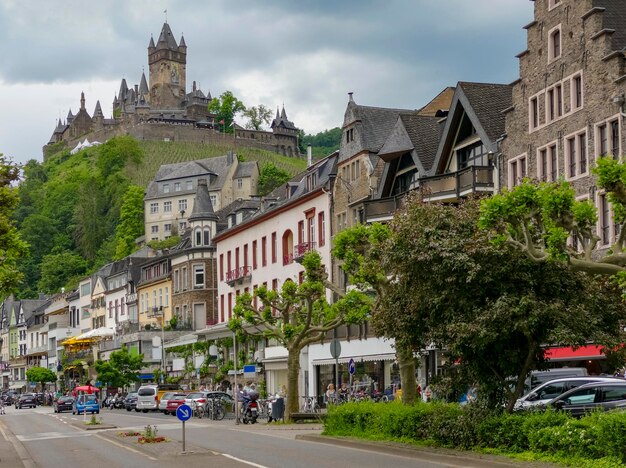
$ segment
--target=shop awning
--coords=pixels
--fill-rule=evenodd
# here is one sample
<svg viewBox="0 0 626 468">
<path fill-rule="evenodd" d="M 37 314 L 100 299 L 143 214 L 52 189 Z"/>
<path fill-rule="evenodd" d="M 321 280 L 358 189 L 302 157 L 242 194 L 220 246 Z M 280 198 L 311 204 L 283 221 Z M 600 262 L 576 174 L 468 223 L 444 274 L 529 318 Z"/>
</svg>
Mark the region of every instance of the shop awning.
<svg viewBox="0 0 626 468">
<path fill-rule="evenodd" d="M 570 347 L 549 348 L 545 350 L 545 356 L 547 360 L 552 361 L 588 360 L 599 359 L 603 359 L 606 357 L 602 351 L 600 346 L 596 345 L 587 345 L 574 349 Z"/>
<path fill-rule="evenodd" d="M 338 359 L 338 363 L 348 363 L 352 359 L 354 359 L 355 363 L 369 361 L 377 361 L 381 360 L 386 361 L 392 361 L 396 359 L 395 353 L 387 353 L 385 354 L 379 354 L 356 356 L 343 356 Z M 332 358 L 327 359 L 316 359 L 312 361 L 312 364 L 316 366 L 323 365 L 330 365 L 335 364 L 336 360 Z"/>
</svg>

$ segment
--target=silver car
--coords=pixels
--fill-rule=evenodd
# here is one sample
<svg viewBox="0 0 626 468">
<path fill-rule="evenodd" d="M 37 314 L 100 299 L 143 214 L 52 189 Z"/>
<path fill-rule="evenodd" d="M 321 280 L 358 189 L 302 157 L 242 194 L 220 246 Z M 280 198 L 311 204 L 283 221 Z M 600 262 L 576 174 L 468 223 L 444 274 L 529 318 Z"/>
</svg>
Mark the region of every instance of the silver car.
<svg viewBox="0 0 626 468">
<path fill-rule="evenodd" d="M 612 377 L 568 377 L 555 379 L 540 385 L 522 397 L 518 399 L 513 410 L 522 410 L 534 407 L 547 405 L 547 403 L 568 391 L 586 384 L 597 382 L 614 382 L 620 380 Z"/>
<path fill-rule="evenodd" d="M 170 398 L 178 392 L 167 392 L 162 395 L 160 400 L 159 401 L 158 410 L 161 412 L 166 413 L 167 403 Z"/>
</svg>

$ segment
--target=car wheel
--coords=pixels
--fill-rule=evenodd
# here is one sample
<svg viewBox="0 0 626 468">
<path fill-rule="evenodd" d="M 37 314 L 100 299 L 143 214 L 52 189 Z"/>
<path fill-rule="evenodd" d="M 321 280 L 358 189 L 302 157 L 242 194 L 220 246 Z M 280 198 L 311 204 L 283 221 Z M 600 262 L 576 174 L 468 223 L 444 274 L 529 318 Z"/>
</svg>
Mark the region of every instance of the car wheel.
<svg viewBox="0 0 626 468">
<path fill-rule="evenodd" d="M 140 409 L 135 408 L 136 413 L 137 412 L 140 412 Z"/>
<path fill-rule="evenodd" d="M 143 413 L 148 413 L 148 411 L 149 410 L 145 409 L 144 408 Z"/>
<path fill-rule="evenodd" d="M 72 415 L 75 415 L 76 414 L 75 411 L 72 411 Z"/>
<path fill-rule="evenodd" d="M 131 410 L 131 408 L 126 408 L 126 409 L 129 413 Z"/>
<path fill-rule="evenodd" d="M 100 413 L 99 409 L 97 412 L 96 410 L 96 414 L 99 414 Z"/>
</svg>

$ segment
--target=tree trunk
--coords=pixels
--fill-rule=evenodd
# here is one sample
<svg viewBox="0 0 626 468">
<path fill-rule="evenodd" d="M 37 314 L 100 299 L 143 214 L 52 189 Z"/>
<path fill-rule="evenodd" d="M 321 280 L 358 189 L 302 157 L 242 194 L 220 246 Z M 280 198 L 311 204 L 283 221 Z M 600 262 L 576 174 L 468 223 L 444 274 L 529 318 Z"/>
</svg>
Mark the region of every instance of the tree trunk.
<svg viewBox="0 0 626 468">
<path fill-rule="evenodd" d="M 415 402 L 416 394 L 416 388 L 415 373 L 416 369 L 414 356 L 411 348 L 404 346 L 400 346 L 396 343 L 396 356 L 400 369 L 400 373 L 402 393 L 402 402 L 405 404 L 412 404 Z"/>
<path fill-rule="evenodd" d="M 289 422 L 291 413 L 297 413 L 299 409 L 299 392 L 298 385 L 300 366 L 300 356 L 301 349 L 288 349 L 288 372 L 287 395 L 285 413 L 285 420 Z"/>
<path fill-rule="evenodd" d="M 525 363 L 518 376 L 514 391 L 509 396 L 506 408 L 507 413 L 512 413 L 517 399 L 521 397 L 523 393 L 527 376 L 533 367 L 535 355 L 535 345 L 531 340 L 529 343 L 529 349 L 527 354 Z"/>
</svg>

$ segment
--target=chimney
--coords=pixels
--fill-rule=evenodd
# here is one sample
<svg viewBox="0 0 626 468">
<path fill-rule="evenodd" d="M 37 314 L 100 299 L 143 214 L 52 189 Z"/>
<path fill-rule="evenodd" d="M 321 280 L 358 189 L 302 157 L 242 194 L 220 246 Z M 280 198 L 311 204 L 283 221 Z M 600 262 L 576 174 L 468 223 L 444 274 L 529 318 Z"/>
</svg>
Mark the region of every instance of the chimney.
<svg viewBox="0 0 626 468">
<path fill-rule="evenodd" d="M 138 84 L 135 84 L 134 87 L 135 95 L 137 96 L 139 94 L 138 91 Z"/>
<path fill-rule="evenodd" d="M 307 167 L 310 167 L 312 164 L 312 145 L 309 143 L 307 147 Z"/>
<path fill-rule="evenodd" d="M 349 102 L 354 102 L 353 99 L 353 92 L 350 92 L 348 93 L 349 97 Z"/>
</svg>

